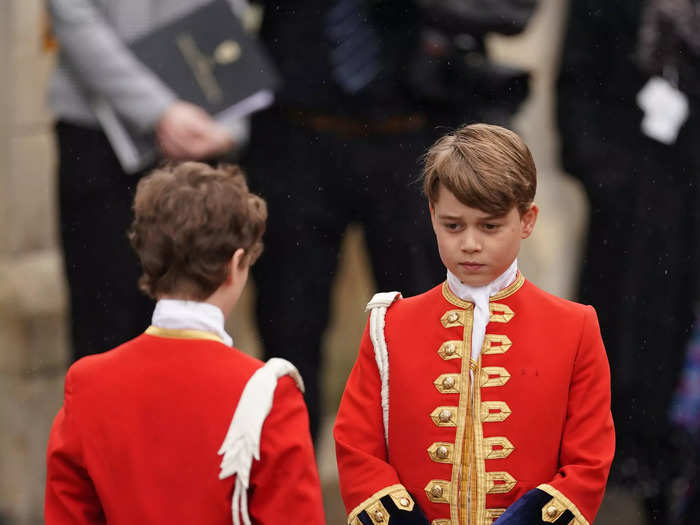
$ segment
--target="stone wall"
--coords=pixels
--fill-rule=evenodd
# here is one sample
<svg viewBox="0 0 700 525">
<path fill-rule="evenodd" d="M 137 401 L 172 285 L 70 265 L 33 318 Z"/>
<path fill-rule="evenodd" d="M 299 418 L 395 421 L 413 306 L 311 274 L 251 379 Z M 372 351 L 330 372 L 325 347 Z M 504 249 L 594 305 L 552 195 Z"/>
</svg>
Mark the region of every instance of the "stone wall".
<svg viewBox="0 0 700 525">
<path fill-rule="evenodd" d="M 0 255 L 0 514 L 10 523 L 24 524 L 41 523 L 44 482 L 44 452 L 51 421 L 61 403 L 63 378 L 66 357 L 65 294 L 58 253 L 56 248 L 53 164 L 54 158 L 49 116 L 44 104 L 44 90 L 53 57 L 42 48 L 42 0 L 4 0 L 0 5 L 0 71 L 6 72 L 0 87 Z"/>
</svg>

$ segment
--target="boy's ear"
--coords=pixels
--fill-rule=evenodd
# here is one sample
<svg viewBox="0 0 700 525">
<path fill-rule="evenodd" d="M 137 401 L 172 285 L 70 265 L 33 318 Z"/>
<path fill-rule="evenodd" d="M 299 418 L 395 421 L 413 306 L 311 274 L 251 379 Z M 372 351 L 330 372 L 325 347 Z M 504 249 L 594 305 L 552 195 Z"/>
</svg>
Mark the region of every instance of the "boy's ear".
<svg viewBox="0 0 700 525">
<path fill-rule="evenodd" d="M 242 267 L 243 265 L 243 260 L 245 256 L 245 250 L 242 248 L 238 248 L 235 252 L 232 258 L 232 265 L 238 267 Z"/>
<path fill-rule="evenodd" d="M 436 227 L 435 210 L 433 202 L 429 202 L 429 213 L 432 226 L 434 231 L 436 231 Z"/>
<path fill-rule="evenodd" d="M 539 209 L 535 204 L 531 204 L 529 209 L 522 215 L 521 220 L 521 238 L 524 239 L 530 236 L 530 235 L 534 229 L 535 225 L 538 215 Z"/>
<path fill-rule="evenodd" d="M 248 273 L 247 272 L 247 261 L 245 261 L 245 250 L 242 248 L 238 248 L 234 253 L 230 261 L 228 276 L 226 281 L 228 285 L 236 281 L 237 277 L 244 272 Z"/>
</svg>

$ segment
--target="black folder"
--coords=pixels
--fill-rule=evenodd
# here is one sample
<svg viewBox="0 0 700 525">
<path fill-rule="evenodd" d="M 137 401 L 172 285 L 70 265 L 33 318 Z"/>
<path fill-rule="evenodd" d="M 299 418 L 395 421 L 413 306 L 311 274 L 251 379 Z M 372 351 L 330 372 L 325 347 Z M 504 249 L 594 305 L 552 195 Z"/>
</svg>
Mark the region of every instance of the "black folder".
<svg viewBox="0 0 700 525">
<path fill-rule="evenodd" d="M 228 0 L 214 0 L 176 20 L 162 26 L 128 44 L 134 54 L 182 99 L 201 106 L 225 126 L 231 126 L 241 118 L 272 103 L 274 90 L 279 86 L 279 76 L 270 59 L 256 38 L 245 30 L 240 20 L 233 12 Z M 125 171 L 133 173 L 146 167 L 157 159 L 154 133 L 140 133 L 127 123 L 104 100 L 98 100 L 95 106 L 96 113 Z"/>
</svg>

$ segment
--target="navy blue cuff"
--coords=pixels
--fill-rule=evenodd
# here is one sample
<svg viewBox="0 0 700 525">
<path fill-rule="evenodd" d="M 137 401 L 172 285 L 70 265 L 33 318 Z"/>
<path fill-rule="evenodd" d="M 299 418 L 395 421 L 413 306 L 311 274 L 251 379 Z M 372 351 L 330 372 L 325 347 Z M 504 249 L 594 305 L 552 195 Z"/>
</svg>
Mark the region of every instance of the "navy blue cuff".
<svg viewBox="0 0 700 525">
<path fill-rule="evenodd" d="M 567 525 L 574 519 L 574 515 L 570 510 L 558 508 L 559 506 L 551 504 L 553 499 L 552 495 L 536 487 L 525 494 L 508 507 L 506 511 L 492 525 Z"/>
<path fill-rule="evenodd" d="M 379 498 L 379 505 L 375 504 L 359 513 L 356 518 L 363 525 L 431 525 L 420 508 L 411 496 L 411 509 L 404 508 L 399 500 L 398 506 L 390 494 Z M 353 521 L 354 525 L 358 521 Z"/>
</svg>

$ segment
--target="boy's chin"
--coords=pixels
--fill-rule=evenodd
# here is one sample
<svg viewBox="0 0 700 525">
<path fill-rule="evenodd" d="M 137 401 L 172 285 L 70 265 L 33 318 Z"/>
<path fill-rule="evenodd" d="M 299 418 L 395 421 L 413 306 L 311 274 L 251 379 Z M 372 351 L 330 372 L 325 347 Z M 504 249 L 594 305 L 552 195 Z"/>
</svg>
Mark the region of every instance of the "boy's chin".
<svg viewBox="0 0 700 525">
<path fill-rule="evenodd" d="M 460 266 L 458 268 L 450 270 L 459 280 L 464 285 L 472 287 L 481 287 L 490 283 L 493 279 L 490 274 L 482 270 L 478 272 L 472 272 L 463 270 Z"/>
</svg>

